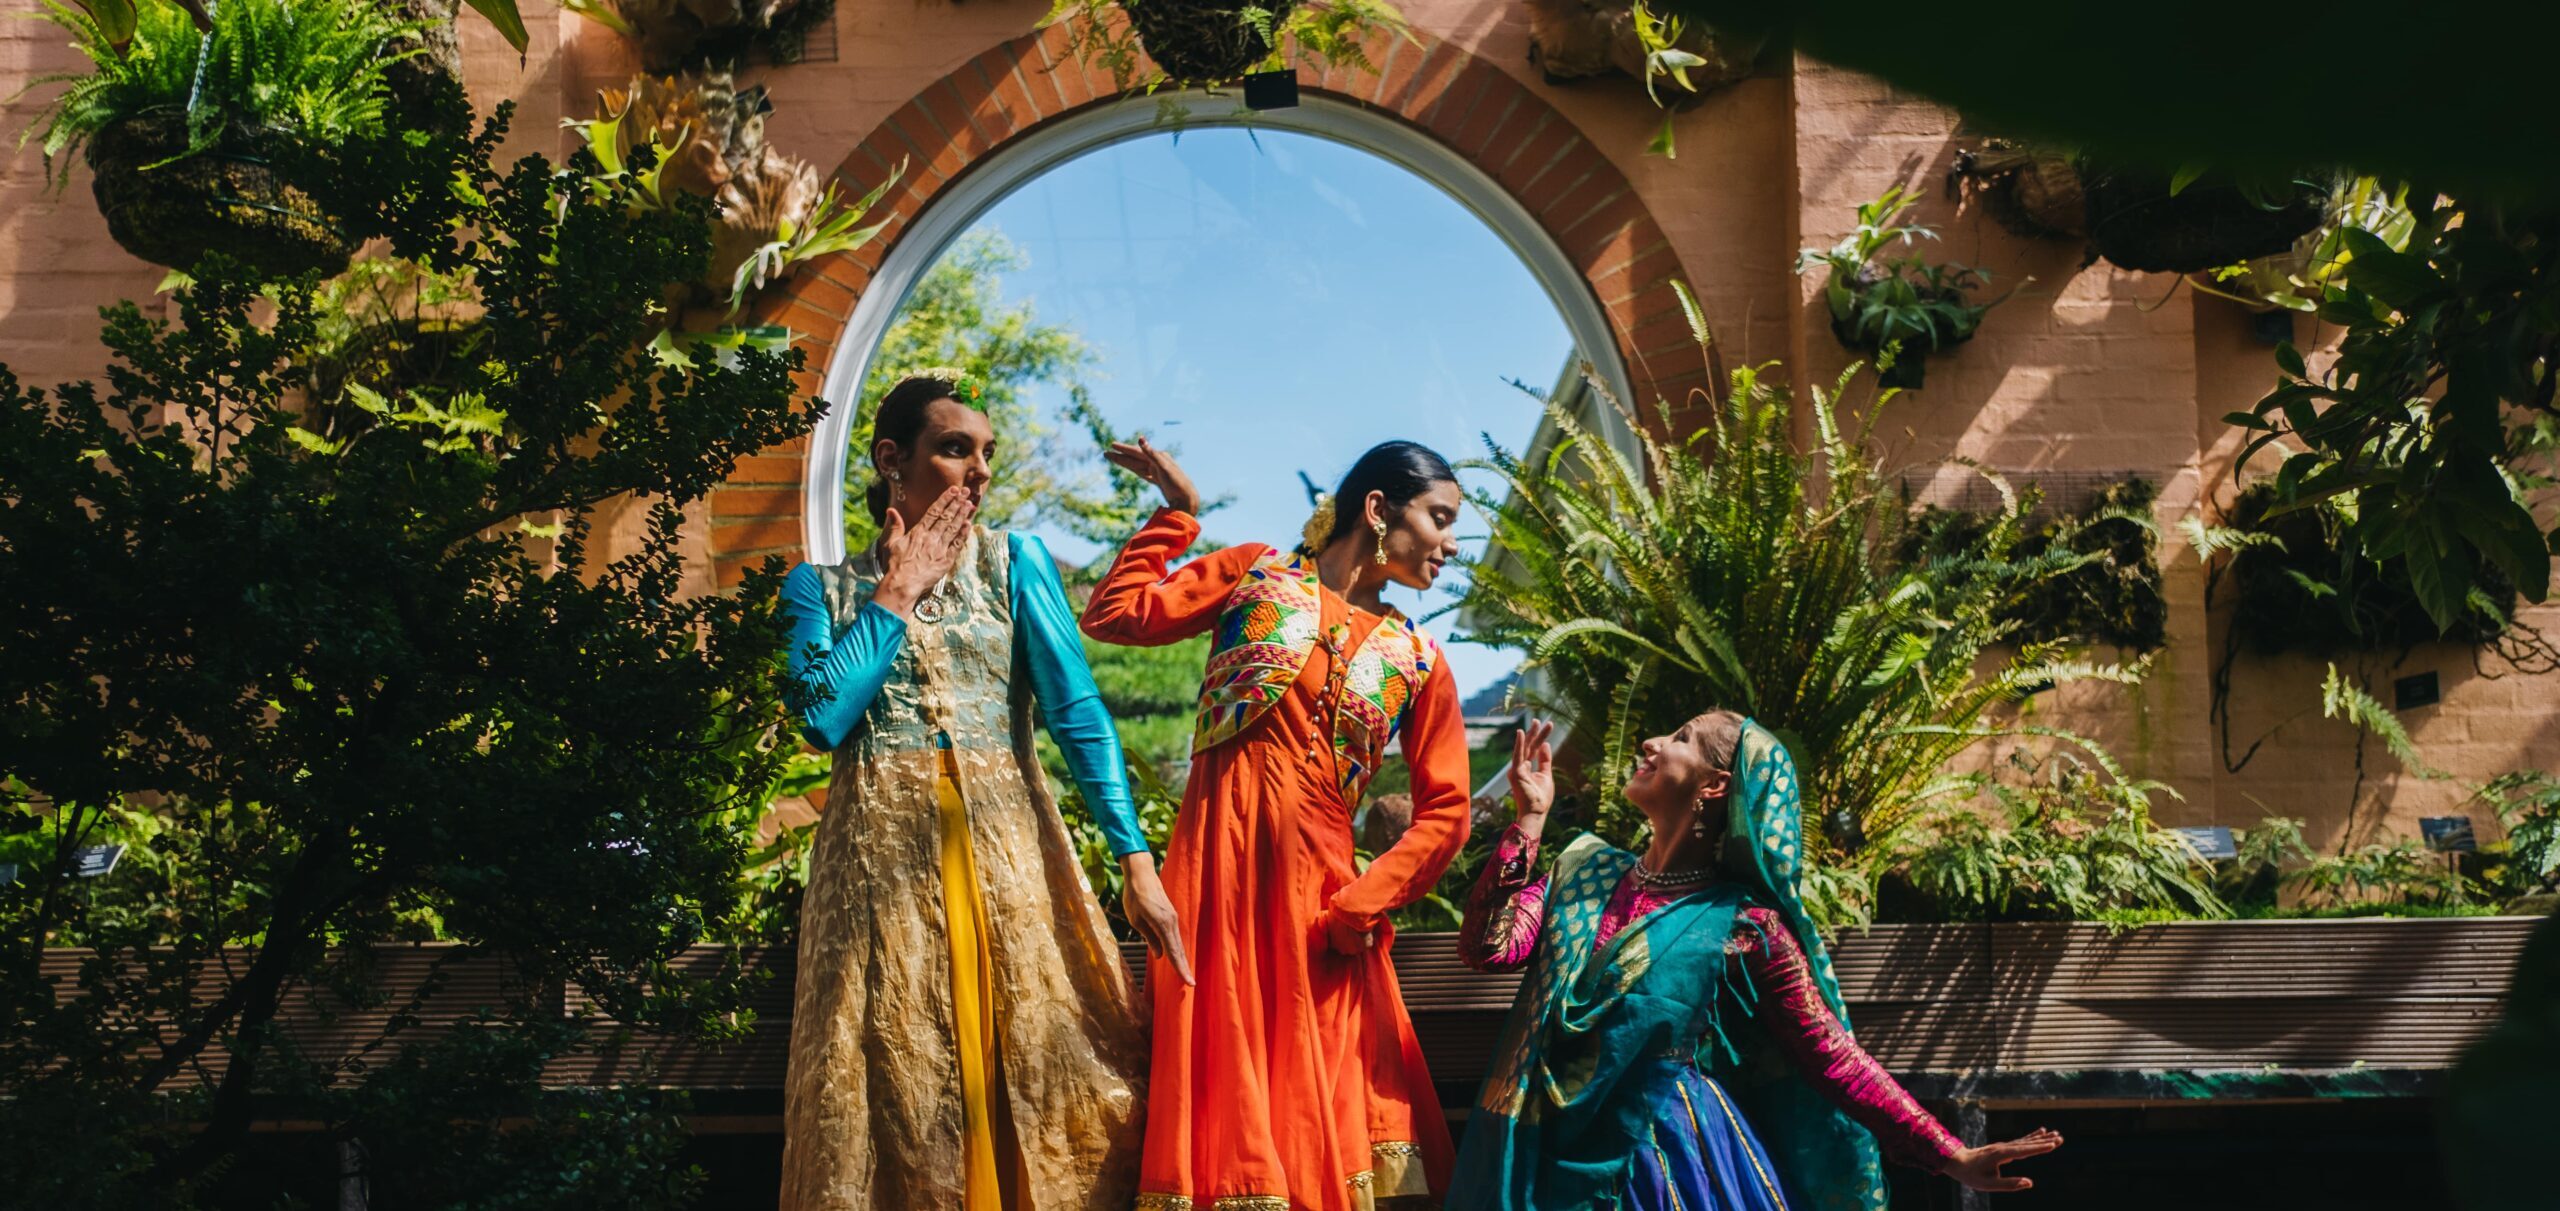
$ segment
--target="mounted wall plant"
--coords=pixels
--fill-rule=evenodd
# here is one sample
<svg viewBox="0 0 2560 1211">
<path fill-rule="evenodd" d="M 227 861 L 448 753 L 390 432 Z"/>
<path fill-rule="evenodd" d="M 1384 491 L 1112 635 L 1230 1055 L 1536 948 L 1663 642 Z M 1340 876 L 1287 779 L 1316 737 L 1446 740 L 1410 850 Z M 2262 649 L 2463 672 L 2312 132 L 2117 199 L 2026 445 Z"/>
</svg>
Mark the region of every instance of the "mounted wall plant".
<svg viewBox="0 0 2560 1211">
<path fill-rule="evenodd" d="M 2173 173 L 2122 166 L 2094 165 L 2083 159 L 2078 169 L 2086 201 L 2089 254 L 2130 270 L 2182 273 L 2206 271 L 2286 251 L 2300 238 L 2318 229 L 2329 210 L 2333 186 L 2327 181 L 2243 182 L 2206 176 L 2193 167 Z"/>
<path fill-rule="evenodd" d="M 2160 529 L 2152 513 L 2157 487 L 2145 478 L 2133 477 L 2100 488 L 2080 507 L 2057 515 L 2022 533 L 2002 558 L 2021 565 L 2059 553 L 2074 560 L 2066 569 L 2020 584 L 2000 617 L 2015 624 L 2014 640 L 2029 643 L 2096 643 L 2144 654 L 2164 646 L 2167 608 L 2157 552 Z M 1976 511 L 1933 507 L 1921 509 L 1906 533 L 1900 554 L 1908 561 L 1970 558 L 1998 519 Z M 2025 497 L 2025 508 L 2032 513 L 2037 501 L 2031 493 Z"/>
<path fill-rule="evenodd" d="M 67 84 L 20 141 L 40 140 L 49 175 L 57 187 L 67 182 L 66 153 L 83 151 L 94 174 L 92 192 L 117 244 L 147 261 L 185 270 L 216 248 L 271 274 L 343 269 L 354 243 L 328 199 L 340 170 L 336 155 L 351 142 L 383 128 L 389 116 L 388 71 L 421 52 L 422 23 L 402 19 L 373 0 L 226 0 L 215 9 L 210 30 L 200 33 L 186 11 L 158 2 L 141 7 L 124 36 L 79 10 L 50 4 L 44 17 L 70 32 L 93 69 L 35 81 Z"/>
<path fill-rule="evenodd" d="M 1752 73 L 1766 37 L 1735 35 L 1684 17 L 1659 15 L 1640 0 L 1526 0 L 1530 23 L 1530 61 L 1551 85 L 1615 73 L 1640 81 L 1656 104 L 1667 111 L 1650 151 L 1675 158 L 1672 127 L 1674 117 L 1701 96 L 1739 81 Z M 1679 90 L 1666 102 L 1660 83 L 1666 81 Z"/>
<path fill-rule="evenodd" d="M 1376 70 L 1364 47 L 1369 36 L 1380 31 L 1411 39 L 1402 14 L 1385 0 L 1326 0 L 1320 3 L 1280 0 L 1264 5 L 1226 0 L 1056 0 L 1041 26 L 1062 25 L 1068 32 L 1068 57 L 1111 72 L 1119 91 L 1153 93 L 1162 88 L 1220 87 L 1253 72 L 1303 64 Z"/>
<path fill-rule="evenodd" d="M 757 56 L 774 63 L 794 63 L 803 57 L 809 35 L 833 16 L 834 0 L 564 0 L 563 6 L 634 42 L 645 71 L 664 75 L 716 67 L 734 68 Z"/>
<path fill-rule="evenodd" d="M 601 117 L 566 124 L 579 132 L 608 179 L 637 178 L 637 197 L 671 210 L 686 196 L 713 200 L 712 251 L 702 275 L 668 303 L 680 318 L 688 310 L 723 308 L 732 317 L 760 290 L 802 262 L 860 248 L 887 224 L 862 222 L 903 172 L 903 166 L 859 200 L 849 200 L 811 164 L 771 148 L 762 137 L 770 102 L 762 86 L 740 89 L 726 71 L 687 77 L 636 76 L 625 88 L 600 94 Z M 741 339 L 763 344 L 788 338 L 778 331 L 743 332 L 727 328 L 710 335 L 668 336 L 661 341 L 661 356 L 679 356 L 682 345 Z"/>
<path fill-rule="evenodd" d="M 1945 352 L 1973 338 L 1987 310 L 2007 296 L 1976 304 L 1970 299 L 1990 275 L 1962 265 L 1930 263 L 1916 251 L 1896 259 L 1878 259 L 1888 248 L 1937 237 L 1931 228 L 1893 223 L 1917 198 L 1898 186 L 1858 210 L 1858 227 L 1829 250 L 1802 249 L 1794 266 L 1800 275 L 1820 266 L 1827 271 L 1824 293 L 1834 335 L 1847 348 L 1874 354 L 1884 386 L 1910 389 L 1923 386 L 1926 355 Z"/>
</svg>

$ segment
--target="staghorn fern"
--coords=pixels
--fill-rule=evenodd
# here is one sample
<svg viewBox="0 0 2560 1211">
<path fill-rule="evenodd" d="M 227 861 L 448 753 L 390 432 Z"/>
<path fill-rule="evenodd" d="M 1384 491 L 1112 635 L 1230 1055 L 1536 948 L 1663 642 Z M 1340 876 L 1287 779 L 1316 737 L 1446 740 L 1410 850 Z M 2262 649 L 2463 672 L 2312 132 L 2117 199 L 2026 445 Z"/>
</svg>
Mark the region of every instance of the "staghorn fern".
<svg viewBox="0 0 2560 1211">
<path fill-rule="evenodd" d="M 93 69 L 44 77 L 30 85 L 66 84 L 20 141 L 39 141 L 54 183 L 64 180 L 60 159 L 117 121 L 156 114 L 184 114 L 191 155 L 210 149 L 228 128 L 243 127 L 278 130 L 326 150 L 383 127 L 388 97 L 384 68 L 421 51 L 393 45 L 420 32 L 424 24 L 402 18 L 375 0 L 229 0 L 213 8 L 211 31 L 200 35 L 188 13 L 173 4 L 141 5 L 132 42 L 121 48 L 86 12 L 47 0 L 43 17 L 68 32 Z"/>
<path fill-rule="evenodd" d="M 2069 552 L 2012 560 L 2033 498 L 2003 489 L 2004 504 L 1969 542 L 1914 563 L 1895 555 L 1911 509 L 1869 454 L 1888 389 L 1845 426 L 1839 408 L 1858 371 L 1854 366 L 1831 391 L 1811 391 L 1812 449 L 1799 452 L 1792 437 L 1798 404 L 1759 367 L 1734 370 L 1700 433 L 1678 444 L 1651 435 L 1672 429 L 1666 407 L 1639 418 L 1594 383 L 1641 439 L 1632 460 L 1560 407 L 1548 407 L 1559 442 L 1533 462 L 1490 441 L 1479 466 L 1504 480 L 1508 496 L 1474 495 L 1502 558 L 1477 564 L 1463 609 L 1477 640 L 1527 651 L 1558 697 L 1538 705 L 1569 718 L 1601 792 L 1597 828 L 1622 843 L 1641 831 L 1641 817 L 1615 798 L 1640 741 L 1718 704 L 1748 713 L 1785 739 L 1801 768 L 1815 852 L 1852 853 L 1947 792 L 1943 769 L 1982 740 L 2032 731 L 2001 720 L 2002 709 L 2038 688 L 2074 680 L 2136 681 L 2142 667 L 2079 662 L 2055 644 L 2004 645 L 2014 625 L 2001 614 L 2021 585 L 2064 574 L 2082 562 Z"/>
</svg>

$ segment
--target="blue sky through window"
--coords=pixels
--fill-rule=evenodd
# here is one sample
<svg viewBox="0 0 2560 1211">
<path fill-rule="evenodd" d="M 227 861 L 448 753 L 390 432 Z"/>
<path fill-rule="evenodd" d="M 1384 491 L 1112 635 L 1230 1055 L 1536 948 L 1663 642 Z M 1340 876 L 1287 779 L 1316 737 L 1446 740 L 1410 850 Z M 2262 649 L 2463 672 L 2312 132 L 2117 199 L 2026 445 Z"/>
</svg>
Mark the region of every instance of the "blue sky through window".
<svg viewBox="0 0 2560 1211">
<path fill-rule="evenodd" d="M 1221 543 L 1291 540 L 1309 512 L 1299 471 L 1329 488 L 1363 449 L 1393 437 L 1425 442 L 1454 461 L 1479 455 L 1485 431 L 1516 451 L 1535 429 L 1537 405 L 1504 380 L 1551 387 L 1573 348 L 1564 322 L 1527 268 L 1498 235 L 1430 182 L 1364 151 L 1303 134 L 1218 127 L 1148 135 L 1079 157 L 1037 178 L 983 214 L 971 230 L 1002 232 L 1029 260 L 1002 283 L 1007 300 L 1031 302 L 1041 322 L 1073 328 L 1097 355 L 1086 382 L 1113 423 L 1173 445 L 1205 495 L 1233 497 L 1207 520 L 1208 534 Z M 1452 644 L 1451 659 L 1463 695 L 1489 684 L 1516 664 L 1515 653 Z M 1426 598 L 1395 588 L 1388 599 L 1416 616 L 1449 604 L 1454 574 Z M 1069 536 L 1044 533 L 1064 559 L 1085 560 L 1105 554 Z M 1064 391 L 1040 390 L 1033 403 L 1053 419 L 1064 403 Z M 1484 524 L 1470 510 L 1463 530 L 1479 548 Z M 1432 626 L 1445 639 L 1454 616 Z"/>
</svg>

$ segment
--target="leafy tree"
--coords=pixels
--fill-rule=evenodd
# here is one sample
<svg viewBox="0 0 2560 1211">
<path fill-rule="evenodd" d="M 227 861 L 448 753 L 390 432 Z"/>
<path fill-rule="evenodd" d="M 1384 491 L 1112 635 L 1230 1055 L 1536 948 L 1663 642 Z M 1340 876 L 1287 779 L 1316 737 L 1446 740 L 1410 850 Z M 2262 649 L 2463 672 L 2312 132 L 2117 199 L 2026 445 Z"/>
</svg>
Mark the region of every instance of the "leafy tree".
<svg viewBox="0 0 2560 1211">
<path fill-rule="evenodd" d="M 888 327 L 855 404 L 855 448 L 847 463 L 848 498 L 856 501 L 873 476 L 866 440 L 877 401 L 899 378 L 924 368 L 953 367 L 968 371 L 985 383 L 983 403 L 1000 443 L 981 517 L 990 526 L 1020 528 L 1053 523 L 1090 538 L 1126 537 L 1125 516 L 1108 511 L 1119 493 L 1097 478 L 1099 446 L 1083 447 L 1045 425 L 1023 394 L 1035 385 L 1058 384 L 1071 389 L 1071 422 L 1096 437 L 1107 430 L 1081 388 L 1079 377 L 1093 362 L 1093 353 L 1069 327 L 1041 322 L 1031 302 L 1007 303 L 1002 292 L 1002 275 L 1028 265 L 1026 255 L 998 231 L 966 235 L 943 254 L 915 285 Z M 876 526 L 863 509 L 847 509 L 847 550 L 863 550 L 877 538 Z"/>
<path fill-rule="evenodd" d="M 2474 624 L 2478 596 L 2510 586 L 2532 602 L 2546 599 L 2559 530 L 2526 502 L 2525 493 L 2549 483 L 2550 459 L 2560 428 L 2552 353 L 2560 347 L 2560 216 L 2442 200 L 2419 206 L 2433 191 L 2412 191 L 2415 230 L 2404 251 L 2359 228 L 2341 231 L 2350 258 L 2324 291 L 2318 318 L 2345 330 L 2336 359 L 2315 373 L 2290 343 L 2276 352 L 2281 381 L 2251 410 L 2228 418 L 2253 434 L 2243 458 L 2275 447 L 2285 451 L 2275 481 L 2280 509 L 2302 509 L 2343 497 L 2354 505 L 2338 547 L 2353 558 L 2395 562 L 2439 633 Z"/>
<path fill-rule="evenodd" d="M 382 359 L 331 366 L 315 279 L 269 280 L 212 256 L 175 292 L 176 323 L 119 303 L 105 312 L 108 382 L 36 390 L 0 377 L 0 822 L 19 875 L 0 895 L 0 1163 L 19 1198 L 63 1208 L 187 1205 L 237 1160 L 253 1115 L 314 1121 L 363 1159 L 381 1206 L 660 1207 L 685 1193 L 667 1106 L 643 1095 L 540 1090 L 542 1064 L 584 1044 L 588 1022 L 559 1008 L 561 986 L 620 1023 L 712 1034 L 735 1027 L 736 977 L 676 971 L 669 960 L 737 909 L 751 814 L 779 767 L 777 576 L 765 568 L 734 595 L 682 595 L 679 518 L 743 456 L 805 432 L 812 418 L 790 392 L 799 353 L 668 362 L 651 352 L 669 287 L 699 276 L 708 254 L 707 204 L 660 207 L 588 156 L 494 166 L 505 110 L 473 138 L 393 132 L 358 157 L 356 221 L 435 281 L 470 284 L 451 358 L 423 385 Z M 457 940 L 453 963 L 499 965 L 507 994 L 458 1007 L 431 980 L 419 1004 L 383 1005 L 382 943 L 432 936 Z M 608 559 L 593 547 L 593 507 L 636 494 L 648 503 L 635 549 Z M 75 875 L 82 846 L 126 843 L 126 865 L 103 879 Z M 378 1030 L 313 1016 L 313 1004 L 387 1009 Z M 47 966 L 56 947 L 91 948 L 77 964 Z"/>
</svg>

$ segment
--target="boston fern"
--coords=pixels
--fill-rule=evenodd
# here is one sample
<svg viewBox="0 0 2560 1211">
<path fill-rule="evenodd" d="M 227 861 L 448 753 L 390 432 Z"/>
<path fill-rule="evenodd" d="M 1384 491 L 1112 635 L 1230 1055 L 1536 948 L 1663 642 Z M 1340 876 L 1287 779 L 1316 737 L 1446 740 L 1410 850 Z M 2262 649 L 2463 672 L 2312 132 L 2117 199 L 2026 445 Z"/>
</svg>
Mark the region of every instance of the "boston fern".
<svg viewBox="0 0 2560 1211">
<path fill-rule="evenodd" d="M 1630 420 L 1642 462 L 1630 461 L 1563 407 L 1548 408 L 1562 441 L 1533 464 L 1493 443 L 1486 465 L 1509 483 L 1507 498 L 1477 493 L 1499 552 L 1476 567 L 1464 606 L 1477 640 L 1526 650 L 1568 718 L 1602 792 L 1596 825 L 1617 840 L 1632 838 L 1642 821 L 1615 798 L 1639 743 L 1712 706 L 1742 710 L 1783 737 L 1800 766 L 1816 851 L 1853 852 L 1921 807 L 1970 785 L 1943 772 L 1951 761 L 1988 737 L 2052 732 L 2000 719 L 2001 709 L 2040 687 L 2087 678 L 2133 683 L 2138 669 L 2076 661 L 2055 644 L 2006 645 L 2015 625 L 2003 613 L 2018 585 L 2061 574 L 2080 561 L 2063 551 L 2021 562 L 2009 558 L 2028 522 L 2024 505 L 1995 478 L 2007 502 L 1967 544 L 1918 562 L 1897 557 L 1910 506 L 1871 456 L 1873 427 L 1895 392 L 1881 391 L 1855 430 L 1843 430 L 1839 400 L 1856 370 L 1834 392 L 1811 391 L 1812 449 L 1794 447 L 1796 402 L 1760 368 L 1731 372 L 1726 396 L 1693 440 L 1674 444 L 1649 435 L 1670 428 L 1668 413 Z M 1683 289 L 1698 339 L 1709 339 L 1702 318 Z"/>
<path fill-rule="evenodd" d="M 212 8 L 212 29 L 202 36 L 187 13 L 173 4 L 141 5 L 130 44 L 122 46 L 87 12 L 47 0 L 45 18 L 68 31 L 93 66 L 90 72 L 44 77 L 35 84 L 68 84 L 21 140 L 39 140 L 50 170 L 60 179 L 59 159 L 117 121 L 154 114 L 185 115 L 191 154 L 212 148 L 230 127 L 271 129 L 292 135 L 315 147 L 333 148 L 384 126 L 387 97 L 385 67 L 419 52 L 389 48 L 423 28 L 374 0 L 226 0 Z"/>
</svg>

